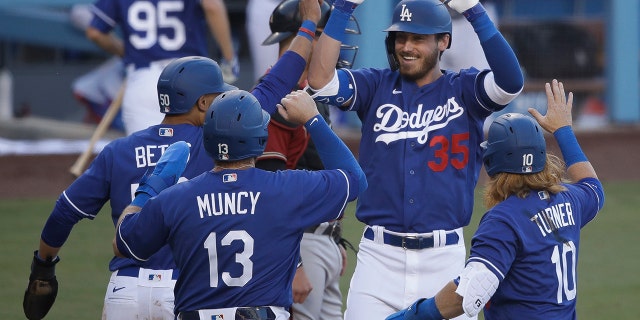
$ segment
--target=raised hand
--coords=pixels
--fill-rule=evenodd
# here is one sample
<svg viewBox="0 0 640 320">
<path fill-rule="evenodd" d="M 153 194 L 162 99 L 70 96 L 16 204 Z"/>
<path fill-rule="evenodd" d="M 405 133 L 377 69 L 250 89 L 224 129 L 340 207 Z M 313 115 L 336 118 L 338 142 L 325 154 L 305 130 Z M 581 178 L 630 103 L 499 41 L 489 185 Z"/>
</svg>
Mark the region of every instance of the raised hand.
<svg viewBox="0 0 640 320">
<path fill-rule="evenodd" d="M 545 83 L 545 90 L 547 98 L 547 111 L 544 116 L 534 108 L 529 108 L 528 111 L 534 117 L 541 127 L 550 133 L 554 133 L 559 128 L 572 125 L 572 115 L 573 93 L 571 92 L 566 96 L 563 83 L 553 79 L 551 83 Z"/>
<path fill-rule="evenodd" d="M 480 1 L 477 0 L 450 0 L 446 1 L 442 1 L 448 6 L 456 11 L 461 14 L 474 6 Z"/>
<path fill-rule="evenodd" d="M 310 119 L 319 114 L 315 102 L 308 93 L 303 90 L 298 90 L 290 93 L 281 100 L 281 104 L 277 105 L 278 111 L 287 121 L 302 125 L 304 124 Z"/>
</svg>

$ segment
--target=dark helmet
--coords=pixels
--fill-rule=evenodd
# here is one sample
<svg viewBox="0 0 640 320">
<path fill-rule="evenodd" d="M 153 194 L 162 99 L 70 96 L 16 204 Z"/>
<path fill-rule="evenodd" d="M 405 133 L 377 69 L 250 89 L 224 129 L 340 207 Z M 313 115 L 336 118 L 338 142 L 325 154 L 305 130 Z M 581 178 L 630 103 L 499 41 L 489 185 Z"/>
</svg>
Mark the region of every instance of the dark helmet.
<svg viewBox="0 0 640 320">
<path fill-rule="evenodd" d="M 302 18 L 299 13 L 299 0 L 283 0 L 274 10 L 270 16 L 269 25 L 272 33 L 263 41 L 262 45 L 270 45 L 278 43 L 291 36 L 296 35 L 302 23 Z M 337 64 L 338 68 L 348 68 L 352 67 L 358 50 L 357 46 L 342 44 L 341 49 L 340 57 Z M 323 29 L 328 21 L 333 7 L 325 0 L 321 6 L 321 17 L 317 25 L 317 29 Z M 350 22 L 345 30 L 346 34 L 360 34 L 359 26 L 354 16 L 351 15 Z"/>
<path fill-rule="evenodd" d="M 403 0 L 396 5 L 393 15 L 392 24 L 385 30 L 388 34 L 385 40 L 385 44 L 390 66 L 395 71 L 398 67 L 398 63 L 395 57 L 395 32 L 407 32 L 417 34 L 435 34 L 446 33 L 450 35 L 449 48 L 451 44 L 452 32 L 452 20 L 447 8 L 440 0 Z"/>
<path fill-rule="evenodd" d="M 249 92 L 242 90 L 233 90 L 224 93 L 215 98 L 207 111 L 203 128 L 204 148 L 213 159 L 221 161 L 234 161 L 258 156 L 262 154 L 266 145 L 268 134 L 267 128 L 270 118 L 269 114 L 262 109 L 257 99 Z"/>
<path fill-rule="evenodd" d="M 483 160 L 488 175 L 491 176 L 503 172 L 519 174 L 528 174 L 540 172 L 544 169 L 546 162 L 546 145 L 542 129 L 531 117 L 517 113 L 507 113 L 500 116 L 493 121 L 489 128 L 487 141 L 483 142 L 480 146 L 484 149 Z"/>
<path fill-rule="evenodd" d="M 187 113 L 197 101 L 200 96 L 212 93 L 220 93 L 238 88 L 228 84 L 223 81 L 221 69 L 215 61 L 206 57 L 196 56 L 189 56 L 176 59 L 167 65 L 163 70 L 158 80 L 157 87 L 159 103 L 161 112 L 167 114 L 180 114 Z"/>
<path fill-rule="evenodd" d="M 283 0 L 273 11 L 269 20 L 269 24 L 272 34 L 267 37 L 261 45 L 269 45 L 277 43 L 297 33 L 303 21 L 299 11 L 299 0 Z M 329 18 L 331 11 L 331 6 L 324 0 L 321 6 L 321 18 L 317 24 L 317 28 L 324 28 Z"/>
</svg>

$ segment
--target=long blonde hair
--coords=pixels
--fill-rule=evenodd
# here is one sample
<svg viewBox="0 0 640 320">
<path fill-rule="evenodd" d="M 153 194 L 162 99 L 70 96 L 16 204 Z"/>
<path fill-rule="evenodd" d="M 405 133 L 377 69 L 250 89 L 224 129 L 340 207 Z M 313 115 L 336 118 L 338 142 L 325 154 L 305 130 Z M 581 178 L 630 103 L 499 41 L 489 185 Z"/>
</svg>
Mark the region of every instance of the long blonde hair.
<svg viewBox="0 0 640 320">
<path fill-rule="evenodd" d="M 499 173 L 490 178 L 485 187 L 484 196 L 484 203 L 486 208 L 490 208 L 503 201 L 512 195 L 516 195 L 521 198 L 526 197 L 532 190 L 541 191 L 545 191 L 555 194 L 567 189 L 561 185 L 565 171 L 565 164 L 561 159 L 554 155 L 547 153 L 545 168 L 540 172 L 532 174 Z"/>
</svg>

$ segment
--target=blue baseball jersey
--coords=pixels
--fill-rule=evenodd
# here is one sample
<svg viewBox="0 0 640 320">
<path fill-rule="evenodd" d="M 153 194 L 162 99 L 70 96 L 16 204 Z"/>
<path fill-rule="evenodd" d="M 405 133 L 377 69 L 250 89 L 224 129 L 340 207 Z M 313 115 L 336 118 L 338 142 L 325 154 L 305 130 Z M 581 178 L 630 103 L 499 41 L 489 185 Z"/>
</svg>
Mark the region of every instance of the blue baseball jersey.
<svg viewBox="0 0 640 320">
<path fill-rule="evenodd" d="M 110 201 L 112 221 L 115 225 L 124 208 L 130 204 L 139 181 L 147 170 L 152 171 L 165 149 L 171 144 L 177 141 L 187 141 L 190 145 L 189 161 L 180 181 L 194 177 L 213 167 L 213 161 L 207 154 L 203 145 L 202 128 L 187 124 L 173 125 L 160 124 L 112 141 L 98 154 L 88 169 L 61 194 L 49 219 L 61 222 L 54 224 L 47 223 L 41 237 L 48 244 L 59 248 L 66 240 L 73 225 L 83 218 L 94 219 L 106 202 Z M 114 257 L 108 266 L 111 271 L 134 265 L 155 269 L 171 269 L 176 266 L 168 247 L 161 250 L 144 264 L 131 259 Z M 66 232 L 54 230 L 60 223 L 70 227 Z"/>
<path fill-rule="evenodd" d="M 118 27 L 125 46 L 123 60 L 125 64 L 133 64 L 138 67 L 147 67 L 149 62 L 193 55 L 208 56 L 207 38 L 209 34 L 204 13 L 199 0 L 185 0 L 177 1 L 155 0 L 136 1 L 126 0 L 98 0 L 92 8 L 94 15 L 90 25 L 104 33 L 108 33 Z"/>
<path fill-rule="evenodd" d="M 362 136 L 359 148 L 359 161 L 370 183 L 368 189 L 358 198 L 357 219 L 369 225 L 380 225 L 392 231 L 425 233 L 440 229 L 449 230 L 465 226 L 470 222 L 473 206 L 473 191 L 476 185 L 481 167 L 481 143 L 483 139 L 482 126 L 491 109 L 481 103 L 477 87 L 482 85 L 481 80 L 488 70 L 481 72 L 475 69 L 463 69 L 458 73 L 447 71 L 435 82 L 419 87 L 414 81 L 402 79 L 399 72 L 388 69 L 365 68 L 356 70 L 341 69 L 349 73 L 354 87 L 354 96 L 349 109 L 356 111 L 362 123 Z"/>
<path fill-rule="evenodd" d="M 500 282 L 497 290 L 485 307 L 484 312 L 485 319 L 576 319 L 577 270 L 581 228 L 594 218 L 605 202 L 601 183 L 595 178 L 586 178 L 575 184 L 565 184 L 568 190 L 554 195 L 546 192 L 531 192 L 526 198 L 510 197 L 490 210 L 484 215 L 472 240 L 469 260 L 482 263 L 497 276 Z"/>
<path fill-rule="evenodd" d="M 210 171 L 188 181 L 172 186 L 148 201 L 139 213 L 125 216 L 116 234 L 117 244 L 121 253 L 140 259 L 145 259 L 168 242 L 181 273 L 175 288 L 175 312 L 244 306 L 276 306 L 289 307 L 292 303 L 292 282 L 299 256 L 299 248 L 304 229 L 322 222 L 340 218 L 347 203 L 357 196 L 357 179 L 341 170 L 311 171 L 299 170 L 273 172 L 253 168 L 245 170 Z"/>
</svg>

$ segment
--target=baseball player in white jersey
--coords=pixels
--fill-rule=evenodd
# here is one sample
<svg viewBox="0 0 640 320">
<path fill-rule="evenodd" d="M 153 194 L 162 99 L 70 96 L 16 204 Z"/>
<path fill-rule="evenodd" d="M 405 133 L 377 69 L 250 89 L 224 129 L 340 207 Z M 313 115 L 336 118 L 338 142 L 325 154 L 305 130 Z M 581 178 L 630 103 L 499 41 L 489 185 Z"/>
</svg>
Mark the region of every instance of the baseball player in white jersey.
<svg viewBox="0 0 640 320">
<path fill-rule="evenodd" d="M 173 59 L 186 56 L 209 56 L 207 41 L 210 31 L 221 49 L 222 55 L 220 65 L 227 82 L 233 83 L 239 75 L 238 61 L 232 45 L 230 27 L 225 6 L 223 0 L 195 0 L 173 1 L 150 0 L 140 1 L 118 0 L 98 0 L 92 8 L 94 17 L 86 31 L 87 37 L 109 53 L 122 57 L 126 68 L 126 84 L 122 105 L 122 116 L 125 129 L 127 135 L 160 122 L 164 116 L 157 109 L 156 90 L 155 85 L 162 70 Z M 117 27 L 121 28 L 122 40 L 113 35 L 113 30 Z"/>
<path fill-rule="evenodd" d="M 472 68 L 455 71 L 439 68 L 440 58 L 455 38 L 451 30 L 451 17 L 444 3 L 437 0 L 402 0 L 395 7 L 385 42 L 390 68 L 334 69 L 344 35 L 343 28 L 359 1 L 337 0 L 322 37 L 316 43 L 308 73 L 309 89 L 317 101 L 341 106 L 343 110 L 355 111 L 362 123 L 359 151 L 359 161 L 371 186 L 358 198 L 356 217 L 366 225 L 360 242 L 356 265 L 348 293 L 345 320 L 377 320 L 408 306 L 420 297 L 431 296 L 463 269 L 466 255 L 462 229 L 471 219 L 474 191 L 482 164 L 480 144 L 483 140 L 482 123 L 491 113 L 502 109 L 520 93 L 525 82 L 515 53 L 487 15 L 482 5 L 476 0 L 450 0 L 448 5 L 465 16 L 474 28 L 491 68 L 482 70 Z"/>
</svg>

